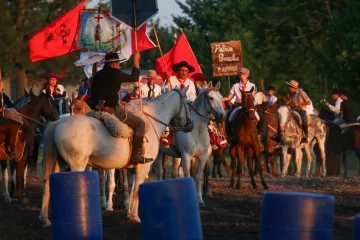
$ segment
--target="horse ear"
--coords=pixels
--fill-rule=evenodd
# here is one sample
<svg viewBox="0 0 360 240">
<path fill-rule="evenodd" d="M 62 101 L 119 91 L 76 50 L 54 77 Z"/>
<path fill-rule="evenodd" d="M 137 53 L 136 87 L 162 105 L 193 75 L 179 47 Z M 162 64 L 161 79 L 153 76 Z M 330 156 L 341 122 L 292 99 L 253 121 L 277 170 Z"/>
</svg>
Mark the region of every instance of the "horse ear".
<svg viewBox="0 0 360 240">
<path fill-rule="evenodd" d="M 185 95 L 188 90 L 190 85 L 188 85 L 188 86 L 181 90 L 181 91 L 183 95 L 184 97 Z"/>
<path fill-rule="evenodd" d="M 30 95 L 29 94 L 24 87 L 24 94 L 26 97 Z"/>
<path fill-rule="evenodd" d="M 35 95 L 32 88 L 29 90 L 29 95 L 32 97 L 36 96 Z"/>
<path fill-rule="evenodd" d="M 208 86 L 209 92 L 213 87 L 212 82 L 210 80 L 210 84 L 209 82 Z"/>
<path fill-rule="evenodd" d="M 250 91 L 251 94 L 254 90 L 254 87 L 252 87 Z"/>
<path fill-rule="evenodd" d="M 219 80 L 215 87 L 215 90 L 218 91 L 219 91 L 221 87 L 221 83 Z"/>
</svg>

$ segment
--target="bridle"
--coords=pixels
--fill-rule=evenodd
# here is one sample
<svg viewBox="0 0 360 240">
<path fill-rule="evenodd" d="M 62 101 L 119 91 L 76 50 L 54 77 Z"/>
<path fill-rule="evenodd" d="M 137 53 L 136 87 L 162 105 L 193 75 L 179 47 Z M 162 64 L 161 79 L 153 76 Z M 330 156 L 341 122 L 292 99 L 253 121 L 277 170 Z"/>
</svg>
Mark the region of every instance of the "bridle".
<svg viewBox="0 0 360 240">
<path fill-rule="evenodd" d="M 211 97 L 208 94 L 209 90 L 207 88 L 203 94 L 206 101 L 202 101 L 204 105 L 205 111 L 207 112 L 211 112 L 210 118 L 202 114 L 198 111 L 195 108 L 192 104 L 189 104 L 189 105 L 196 114 L 199 115 L 199 116 L 211 121 L 215 121 L 216 119 L 217 118 L 212 116 L 214 115 L 218 115 L 215 113 L 217 113 L 215 109 L 212 106 L 210 102 Z M 210 106 L 210 110 L 209 108 L 208 106 Z M 221 121 L 217 121 L 215 122 L 219 122 Z"/>
<path fill-rule="evenodd" d="M 190 112 L 186 106 L 186 102 L 185 104 L 184 99 L 185 98 L 178 89 L 174 89 L 171 91 L 174 91 L 178 93 L 180 97 L 181 103 L 179 111 L 176 116 L 172 121 L 175 124 L 167 124 L 151 115 L 143 111 L 144 114 L 150 118 L 151 118 L 157 122 L 162 124 L 169 128 L 171 132 L 182 131 L 186 131 L 193 128 L 193 123 L 192 121 Z M 186 125 L 183 127 L 180 126 L 179 121 L 179 116 L 184 107 L 185 108 L 186 120 Z"/>
<path fill-rule="evenodd" d="M 254 112 L 257 110 L 254 108 L 245 109 L 245 107 L 241 109 L 241 114 L 245 115 L 245 116 L 249 117 L 248 113 L 250 112 Z M 250 94 L 252 98 L 253 102 L 255 100 L 252 94 L 252 92 L 242 92 L 242 95 L 243 93 L 245 98 L 245 96 Z M 244 101 L 244 106 L 246 103 L 246 101 Z"/>
</svg>

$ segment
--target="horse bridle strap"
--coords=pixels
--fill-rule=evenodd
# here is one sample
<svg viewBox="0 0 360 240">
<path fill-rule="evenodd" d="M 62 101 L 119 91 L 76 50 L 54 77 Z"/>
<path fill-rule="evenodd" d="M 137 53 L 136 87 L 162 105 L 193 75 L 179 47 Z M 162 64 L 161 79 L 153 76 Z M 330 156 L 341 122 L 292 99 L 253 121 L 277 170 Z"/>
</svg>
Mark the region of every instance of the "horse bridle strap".
<svg viewBox="0 0 360 240">
<path fill-rule="evenodd" d="M 35 122 L 44 127 L 45 126 L 47 125 L 43 123 L 42 123 L 39 121 L 33 118 L 27 116 L 19 112 L 18 113 L 19 115 L 27 119 Z"/>
<path fill-rule="evenodd" d="M 167 127 L 173 132 L 178 131 L 183 131 L 181 130 L 186 128 L 188 127 L 183 127 L 171 126 L 170 124 L 166 124 L 166 123 L 160 120 L 149 114 L 143 110 L 143 113 L 147 116 L 151 118 L 161 124 Z M 180 97 L 181 103 L 179 111 L 177 115 L 179 115 L 183 107 L 184 104 L 185 106 L 185 103 L 183 103 L 183 97 L 179 90 L 175 89 L 172 90 L 175 91 L 180 95 Z M 186 110 L 186 115 L 187 120 L 190 119 L 190 126 L 191 124 L 191 115 L 189 118 Z"/>
</svg>

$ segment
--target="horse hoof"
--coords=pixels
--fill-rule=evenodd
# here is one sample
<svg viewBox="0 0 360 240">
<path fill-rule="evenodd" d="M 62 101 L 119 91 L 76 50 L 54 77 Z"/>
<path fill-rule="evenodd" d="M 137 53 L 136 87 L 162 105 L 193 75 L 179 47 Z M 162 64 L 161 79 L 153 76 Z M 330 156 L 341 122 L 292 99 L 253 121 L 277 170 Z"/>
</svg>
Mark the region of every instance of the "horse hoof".
<svg viewBox="0 0 360 240">
<path fill-rule="evenodd" d="M 216 175 L 212 175 L 211 179 L 212 178 L 216 178 Z"/>
<path fill-rule="evenodd" d="M 128 215 L 128 217 L 129 219 L 138 223 L 141 223 L 141 221 L 139 217 L 138 216 Z"/>
<path fill-rule="evenodd" d="M 222 177 L 223 179 L 223 175 L 219 175 L 220 180 Z"/>
<path fill-rule="evenodd" d="M 255 191 L 257 189 L 257 185 L 255 184 L 252 185 L 252 186 Z"/>
<path fill-rule="evenodd" d="M 46 228 L 51 226 L 51 222 L 48 220 L 43 220 L 43 228 Z"/>
<path fill-rule="evenodd" d="M 270 188 L 265 184 L 263 185 L 264 189 L 264 190 L 268 190 Z"/>
<path fill-rule="evenodd" d="M 205 206 L 204 202 L 199 202 L 199 207 L 202 208 L 206 208 L 206 204 Z"/>
<path fill-rule="evenodd" d="M 211 197 L 209 198 L 213 197 L 213 194 L 210 192 L 205 192 L 204 195 L 206 197 Z"/>
<path fill-rule="evenodd" d="M 26 198 L 22 198 L 21 201 L 22 204 L 28 204 L 29 202 L 30 201 Z"/>
<path fill-rule="evenodd" d="M 237 183 L 236 185 L 236 189 L 240 189 L 241 187 L 240 188 L 240 183 Z"/>
<path fill-rule="evenodd" d="M 282 176 L 281 175 L 277 173 L 272 173 L 272 176 L 277 178 L 278 177 Z"/>
<path fill-rule="evenodd" d="M 12 200 L 9 195 L 5 195 L 7 196 L 4 196 L 4 201 L 7 203 L 11 203 L 12 201 Z"/>
<path fill-rule="evenodd" d="M 106 207 L 106 209 L 104 210 L 109 211 L 113 211 L 114 210 L 113 207 Z"/>
</svg>

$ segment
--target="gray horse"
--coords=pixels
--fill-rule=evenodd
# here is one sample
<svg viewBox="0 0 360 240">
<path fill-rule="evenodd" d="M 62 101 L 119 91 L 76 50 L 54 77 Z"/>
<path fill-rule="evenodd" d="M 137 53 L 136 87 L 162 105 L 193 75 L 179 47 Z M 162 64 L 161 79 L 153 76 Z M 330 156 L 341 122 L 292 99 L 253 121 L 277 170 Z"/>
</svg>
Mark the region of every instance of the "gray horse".
<svg viewBox="0 0 360 240">
<path fill-rule="evenodd" d="M 322 163 L 321 169 L 320 171 L 324 177 L 326 176 L 325 151 L 326 129 L 326 125 L 321 119 L 314 115 L 308 115 L 309 122 L 309 126 L 308 143 L 301 143 L 301 139 L 303 138 L 303 131 L 301 127 L 301 120 L 300 116 L 296 111 L 292 111 L 286 106 L 280 106 L 278 110 L 279 114 L 279 119 L 281 131 L 282 149 L 283 158 L 285 162 L 282 169 L 282 177 L 284 177 L 285 173 L 288 168 L 290 162 L 291 154 L 287 151 L 290 149 L 295 149 L 296 175 L 299 179 L 301 175 L 302 159 L 302 154 L 301 149 L 304 148 L 307 156 L 308 163 L 306 173 L 306 177 L 309 177 L 311 165 L 312 165 L 312 172 L 314 175 L 315 167 L 315 155 L 313 151 L 313 148 L 316 142 L 312 140 L 316 139 L 320 150 Z"/>
</svg>

